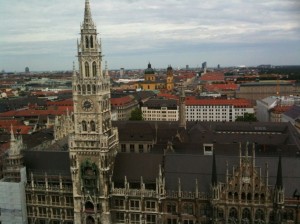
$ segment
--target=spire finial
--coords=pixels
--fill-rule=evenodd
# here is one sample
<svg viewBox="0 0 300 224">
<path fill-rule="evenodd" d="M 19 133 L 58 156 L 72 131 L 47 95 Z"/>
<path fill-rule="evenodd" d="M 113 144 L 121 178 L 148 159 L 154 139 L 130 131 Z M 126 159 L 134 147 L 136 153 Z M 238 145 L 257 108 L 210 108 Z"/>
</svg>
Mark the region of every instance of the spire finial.
<svg viewBox="0 0 300 224">
<path fill-rule="evenodd" d="M 217 175 L 216 164 L 215 153 L 213 153 L 213 157 L 212 172 L 212 186 L 216 186 L 217 184 Z"/>
<path fill-rule="evenodd" d="M 283 186 L 282 173 L 281 157 L 281 155 L 279 155 L 279 159 L 277 172 L 276 187 L 278 189 L 283 189 Z"/>
<path fill-rule="evenodd" d="M 15 138 L 13 130 L 13 125 L 11 123 L 11 141 L 15 141 Z"/>
<path fill-rule="evenodd" d="M 83 26 L 89 26 L 93 25 L 92 17 L 91 13 L 89 0 L 85 0 L 85 6 L 84 19 Z"/>
</svg>

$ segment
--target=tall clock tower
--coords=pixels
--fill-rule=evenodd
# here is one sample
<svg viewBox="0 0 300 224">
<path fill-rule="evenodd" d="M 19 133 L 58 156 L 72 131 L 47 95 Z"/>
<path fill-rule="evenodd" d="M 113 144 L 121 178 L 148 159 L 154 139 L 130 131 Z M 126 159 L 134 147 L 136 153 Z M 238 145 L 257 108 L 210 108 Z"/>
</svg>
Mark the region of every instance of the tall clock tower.
<svg viewBox="0 0 300 224">
<path fill-rule="evenodd" d="M 102 73 L 102 62 L 101 41 L 97 39 L 97 31 L 91 15 L 89 0 L 85 0 L 85 5 L 84 20 L 81 26 L 81 37 L 78 43 L 78 51 L 79 73 L 77 74 L 74 67 L 72 89 L 73 87 L 74 115 L 74 132 L 69 138 L 69 150 L 71 171 L 73 186 L 74 210 L 74 224 L 89 223 L 111 223 L 108 198 L 110 185 L 109 180 L 113 170 L 114 160 L 117 151 L 118 143 L 118 133 L 116 128 L 112 127 L 111 120 L 110 91 L 110 78 Z"/>
</svg>

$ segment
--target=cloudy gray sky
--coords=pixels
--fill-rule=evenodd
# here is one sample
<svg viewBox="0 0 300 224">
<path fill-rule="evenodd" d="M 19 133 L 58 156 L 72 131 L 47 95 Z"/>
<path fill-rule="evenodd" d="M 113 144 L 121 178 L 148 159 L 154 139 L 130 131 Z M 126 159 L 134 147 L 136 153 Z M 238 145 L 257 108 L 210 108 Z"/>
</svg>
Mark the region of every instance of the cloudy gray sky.
<svg viewBox="0 0 300 224">
<path fill-rule="evenodd" d="M 300 64 L 300 0 L 294 0 L 160 0 L 90 0 L 93 19 L 102 39 L 103 52 L 110 68 L 117 69 L 121 67 L 128 68 L 145 68 L 150 60 L 154 68 L 165 68 L 170 64 L 174 67 L 184 67 L 188 64 L 192 67 L 200 66 L 203 61 L 207 61 L 209 66 L 253 65 L 266 64 L 280 65 L 285 64 L 293 65 Z M 31 71 L 60 70 L 71 70 L 77 52 L 76 43 L 80 30 L 80 24 L 83 20 L 84 6 L 84 0 L 0 0 L 0 70 L 11 71 L 24 71 L 25 66 L 29 66 Z"/>
</svg>

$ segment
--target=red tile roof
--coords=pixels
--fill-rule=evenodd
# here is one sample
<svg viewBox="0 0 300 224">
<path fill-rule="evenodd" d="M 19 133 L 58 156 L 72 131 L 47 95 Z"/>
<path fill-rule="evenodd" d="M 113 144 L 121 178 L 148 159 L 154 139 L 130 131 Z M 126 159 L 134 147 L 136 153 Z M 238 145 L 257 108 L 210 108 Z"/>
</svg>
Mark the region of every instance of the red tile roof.
<svg viewBox="0 0 300 224">
<path fill-rule="evenodd" d="M 13 128 L 13 131 L 16 135 L 16 133 L 21 134 L 29 134 L 30 132 L 33 128 L 32 126 L 28 126 L 24 125 L 21 121 L 17 120 L 0 120 L 0 127 L 2 130 L 3 128 L 6 133 L 10 133 L 11 131 L 11 124 Z"/>
<path fill-rule="evenodd" d="M 69 112 L 74 110 L 73 109 L 72 107 L 59 107 L 57 109 L 53 109 L 39 110 L 33 109 L 21 110 L 11 111 L 5 112 L 0 114 L 0 117 L 30 117 L 34 116 L 51 115 L 59 115 L 66 114 L 67 112 L 67 108 L 69 109 Z"/>
<path fill-rule="evenodd" d="M 212 105 L 231 105 L 235 107 L 252 107 L 252 105 L 250 101 L 246 99 L 197 99 L 194 97 L 187 97 L 186 100 L 185 104 L 188 106 L 199 105 L 207 106 Z"/>
<path fill-rule="evenodd" d="M 58 106 L 72 106 L 73 108 L 73 99 L 64 99 L 66 100 L 54 101 L 47 101 L 46 105 L 48 106 L 52 105 L 51 106 L 53 105 Z"/>
<path fill-rule="evenodd" d="M 211 73 L 207 73 L 201 76 L 200 79 L 202 81 L 224 81 L 224 73 L 212 72 Z"/>
<path fill-rule="evenodd" d="M 176 99 L 177 101 L 178 97 L 178 96 L 170 94 L 171 93 L 160 93 L 156 96 L 158 97 L 162 97 L 168 99 Z"/>
<path fill-rule="evenodd" d="M 229 83 L 231 84 L 206 84 L 204 88 L 208 91 L 216 91 L 220 90 L 221 91 L 232 90 L 236 90 L 238 89 L 238 85 L 233 83 Z"/>
<path fill-rule="evenodd" d="M 134 99 L 134 98 L 130 96 L 123 96 L 125 97 L 115 98 L 111 98 L 111 105 L 114 106 L 120 106 L 125 105 L 135 100 Z"/>
<path fill-rule="evenodd" d="M 291 106 L 287 106 L 277 105 L 279 106 L 275 106 L 272 110 L 273 113 L 277 114 L 281 114 L 287 111 L 291 108 L 293 107 Z"/>
</svg>

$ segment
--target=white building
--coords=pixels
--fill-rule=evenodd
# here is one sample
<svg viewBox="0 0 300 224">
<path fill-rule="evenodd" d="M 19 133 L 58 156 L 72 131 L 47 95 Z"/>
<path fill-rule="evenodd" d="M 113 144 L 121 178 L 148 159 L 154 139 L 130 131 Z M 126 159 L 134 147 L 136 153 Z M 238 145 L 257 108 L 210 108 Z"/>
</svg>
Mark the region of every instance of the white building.
<svg viewBox="0 0 300 224">
<path fill-rule="evenodd" d="M 254 114 L 254 109 L 249 100 L 243 99 L 197 99 L 194 97 L 188 97 L 185 102 L 186 106 L 186 117 L 187 121 L 235 121 L 239 117 L 244 116 L 245 113 Z"/>
<path fill-rule="evenodd" d="M 272 121 L 271 116 L 271 110 L 277 106 L 286 106 L 299 105 L 300 103 L 300 98 L 297 96 L 284 96 L 280 97 L 276 96 L 270 96 L 263 99 L 259 100 L 256 101 L 257 106 L 256 107 L 256 116 L 258 120 L 259 121 L 263 122 L 267 122 Z"/>
<path fill-rule="evenodd" d="M 151 99 L 144 103 L 145 104 L 141 107 L 143 118 L 144 120 L 151 121 L 178 121 L 179 113 L 179 109 L 177 100 L 171 99 Z"/>
<path fill-rule="evenodd" d="M 27 211 L 26 206 L 25 187 L 27 179 L 26 174 L 26 169 L 23 164 L 23 156 L 21 152 L 23 148 L 23 142 L 22 137 L 18 136 L 14 137 L 13 130 L 11 133 L 10 148 L 5 156 L 4 162 L 3 173 L 3 177 L 0 181 L 0 224 L 27 224 Z"/>
</svg>

